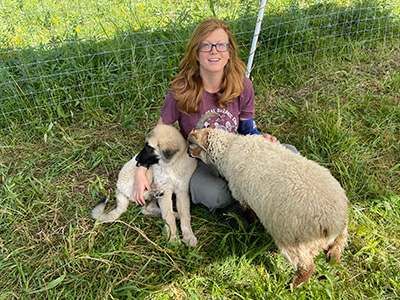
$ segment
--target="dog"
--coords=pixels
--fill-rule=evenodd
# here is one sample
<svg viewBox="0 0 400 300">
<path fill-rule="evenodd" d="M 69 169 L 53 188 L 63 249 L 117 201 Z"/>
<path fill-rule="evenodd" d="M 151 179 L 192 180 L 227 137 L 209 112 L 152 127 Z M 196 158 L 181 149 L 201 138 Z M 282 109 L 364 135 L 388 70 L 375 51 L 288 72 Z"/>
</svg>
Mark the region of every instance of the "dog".
<svg viewBox="0 0 400 300">
<path fill-rule="evenodd" d="M 194 234 L 191 227 L 189 188 L 189 183 L 192 175 L 197 165 L 196 159 L 190 157 L 187 153 L 187 146 L 186 141 L 178 130 L 174 127 L 169 125 L 159 124 L 146 136 L 146 144 L 139 154 L 125 164 L 121 170 L 118 177 L 116 193 L 117 207 L 108 213 L 103 212 L 108 200 L 95 206 L 90 214 L 92 218 L 101 222 L 108 222 L 116 220 L 120 215 L 126 211 L 130 201 L 134 201 L 133 197 L 134 189 L 134 178 L 138 162 L 150 165 L 146 174 L 152 190 L 145 191 L 144 195 L 147 205 L 141 212 L 146 215 L 155 215 L 162 216 L 166 223 L 165 227 L 170 242 L 181 242 L 177 237 L 176 216 L 180 219 L 182 234 L 186 247 L 195 247 L 197 244 L 197 239 Z M 176 202 L 177 214 L 173 212 L 173 194 L 176 198 Z"/>
</svg>

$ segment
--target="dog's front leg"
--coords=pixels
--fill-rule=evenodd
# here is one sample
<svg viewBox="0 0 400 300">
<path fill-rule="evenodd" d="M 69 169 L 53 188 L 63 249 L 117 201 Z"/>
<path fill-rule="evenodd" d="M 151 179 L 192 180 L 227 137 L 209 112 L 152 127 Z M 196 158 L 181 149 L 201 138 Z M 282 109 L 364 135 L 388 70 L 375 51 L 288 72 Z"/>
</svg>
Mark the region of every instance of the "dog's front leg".
<svg viewBox="0 0 400 300">
<path fill-rule="evenodd" d="M 163 219 L 164 219 L 166 223 L 165 227 L 166 229 L 167 235 L 169 238 L 169 242 L 173 242 L 178 241 L 179 243 L 179 239 L 177 239 L 176 230 L 176 222 L 173 210 L 172 193 L 172 192 L 168 190 L 164 190 L 164 196 L 158 200 L 159 206 L 161 211 L 161 215 Z"/>
<path fill-rule="evenodd" d="M 190 207 L 190 199 L 188 194 L 183 192 L 176 195 L 176 202 L 178 213 L 180 217 L 181 227 L 183 239 L 185 240 L 185 245 L 188 247 L 194 247 L 196 246 L 198 242 L 192 230 L 191 224 Z"/>
</svg>

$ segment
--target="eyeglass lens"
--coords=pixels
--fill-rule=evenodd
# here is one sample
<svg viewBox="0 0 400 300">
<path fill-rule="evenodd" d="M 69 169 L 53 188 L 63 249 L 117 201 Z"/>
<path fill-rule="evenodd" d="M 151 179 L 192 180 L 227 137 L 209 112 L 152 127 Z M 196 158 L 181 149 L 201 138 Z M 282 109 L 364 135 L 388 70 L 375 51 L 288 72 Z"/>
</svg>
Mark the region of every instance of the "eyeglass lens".
<svg viewBox="0 0 400 300">
<path fill-rule="evenodd" d="M 228 51 L 229 47 L 229 43 L 220 43 L 216 44 L 206 43 L 201 43 L 199 46 L 199 50 L 202 52 L 211 52 L 214 46 L 218 52 L 224 52 Z"/>
</svg>

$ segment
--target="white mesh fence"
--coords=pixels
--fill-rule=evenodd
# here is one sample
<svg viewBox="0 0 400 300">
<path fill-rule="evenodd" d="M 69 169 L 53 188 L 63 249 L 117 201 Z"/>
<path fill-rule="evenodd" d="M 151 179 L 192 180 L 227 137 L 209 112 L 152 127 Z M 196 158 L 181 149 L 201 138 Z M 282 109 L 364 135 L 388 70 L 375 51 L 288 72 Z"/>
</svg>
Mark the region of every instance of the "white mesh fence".
<svg viewBox="0 0 400 300">
<path fill-rule="evenodd" d="M 150 0 L 144 1 L 66 0 L 62 1 L 46 0 L 0 0 L 0 128 L 44 123 L 59 119 L 66 119 L 97 110 L 157 111 L 170 85 L 171 80 L 184 53 L 186 44 L 194 27 L 205 17 L 214 15 L 230 24 L 239 43 L 242 59 L 247 63 L 258 14 L 260 2 L 246 0 L 196 1 Z M 400 36 L 399 5 L 397 0 L 380 1 L 372 0 L 363 1 L 329 0 L 325 2 L 282 0 L 267 0 L 253 64 L 254 71 L 282 63 L 290 54 L 300 57 L 319 54 L 332 56 L 355 42 L 369 47 L 375 43 L 399 46 Z"/>
</svg>

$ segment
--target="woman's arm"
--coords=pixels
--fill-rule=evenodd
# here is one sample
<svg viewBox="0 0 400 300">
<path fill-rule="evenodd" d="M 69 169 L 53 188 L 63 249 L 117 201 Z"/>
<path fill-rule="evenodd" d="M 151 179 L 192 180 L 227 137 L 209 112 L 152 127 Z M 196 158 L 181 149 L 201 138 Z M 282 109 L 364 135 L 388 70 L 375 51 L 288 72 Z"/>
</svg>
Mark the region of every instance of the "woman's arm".
<svg viewBox="0 0 400 300">
<path fill-rule="evenodd" d="M 162 118 L 163 117 L 159 117 L 158 122 L 157 120 L 157 125 L 162 124 L 164 124 Z"/>
<path fill-rule="evenodd" d="M 146 175 L 148 170 L 146 167 L 140 166 L 141 167 L 137 167 L 135 174 L 134 183 L 134 193 L 133 197 L 136 204 L 144 206 L 146 203 L 144 197 L 144 192 L 145 190 L 149 190 L 150 192 L 151 188 L 149 182 Z M 163 124 L 161 116 L 157 121 L 157 125 L 159 124 Z"/>
<path fill-rule="evenodd" d="M 136 168 L 134 183 L 134 193 L 133 197 L 136 204 L 139 205 L 144 206 L 146 203 L 144 197 L 144 192 L 146 189 L 150 191 L 151 189 L 149 182 L 146 175 L 148 169 L 145 167 L 141 166 Z"/>
<path fill-rule="evenodd" d="M 246 119 L 240 118 L 238 131 L 239 133 L 244 135 L 251 134 L 262 134 L 258 132 L 254 119 Z M 263 137 L 272 142 L 280 143 L 280 142 L 276 137 L 271 135 L 267 133 L 261 135 L 263 136 Z"/>
</svg>

